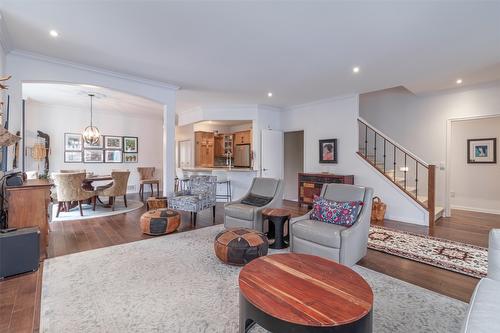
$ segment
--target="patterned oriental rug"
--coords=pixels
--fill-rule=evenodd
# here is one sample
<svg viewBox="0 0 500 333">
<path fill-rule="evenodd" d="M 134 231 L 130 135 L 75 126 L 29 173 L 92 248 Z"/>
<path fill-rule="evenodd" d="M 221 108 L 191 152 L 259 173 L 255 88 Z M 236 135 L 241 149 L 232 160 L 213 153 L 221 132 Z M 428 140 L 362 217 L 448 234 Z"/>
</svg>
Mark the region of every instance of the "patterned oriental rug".
<svg viewBox="0 0 500 333">
<path fill-rule="evenodd" d="M 372 226 L 370 229 L 368 247 L 372 249 L 434 266 L 478 278 L 486 277 L 487 271 L 487 265 L 488 249 L 481 247 L 472 245 L 429 236 L 377 226 Z"/>
</svg>

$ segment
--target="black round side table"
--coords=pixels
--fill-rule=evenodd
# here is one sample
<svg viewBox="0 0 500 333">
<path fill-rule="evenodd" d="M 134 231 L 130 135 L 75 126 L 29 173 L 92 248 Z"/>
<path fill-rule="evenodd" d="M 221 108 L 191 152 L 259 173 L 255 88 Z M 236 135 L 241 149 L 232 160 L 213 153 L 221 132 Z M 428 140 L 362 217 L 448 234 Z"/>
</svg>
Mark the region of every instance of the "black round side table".
<svg viewBox="0 0 500 333">
<path fill-rule="evenodd" d="M 266 219 L 274 225 L 274 243 L 270 244 L 268 248 L 276 249 L 280 249 L 287 248 L 289 245 L 284 236 L 284 227 L 285 223 L 289 221 L 291 216 L 290 212 L 288 210 L 279 208 L 265 208 L 262 212 L 263 219 Z M 268 235 L 268 237 L 272 237 L 271 232 Z M 270 227 L 271 230 L 271 224 Z"/>
</svg>

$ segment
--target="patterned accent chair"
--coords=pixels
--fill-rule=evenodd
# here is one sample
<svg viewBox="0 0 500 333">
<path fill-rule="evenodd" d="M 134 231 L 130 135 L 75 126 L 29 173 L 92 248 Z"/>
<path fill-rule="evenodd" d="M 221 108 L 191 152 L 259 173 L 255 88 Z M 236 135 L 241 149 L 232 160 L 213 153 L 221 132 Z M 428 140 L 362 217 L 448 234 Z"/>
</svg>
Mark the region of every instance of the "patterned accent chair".
<svg viewBox="0 0 500 333">
<path fill-rule="evenodd" d="M 86 173 L 53 173 L 52 175 L 56 189 L 58 204 L 58 208 L 56 217 L 58 217 L 64 205 L 66 211 L 69 210 L 72 202 L 78 202 L 81 217 L 82 215 L 83 217 L 82 202 L 90 199 L 95 203 L 95 191 L 87 191 L 82 188 L 83 181 L 86 177 Z"/>
<path fill-rule="evenodd" d="M 111 175 L 113 179 L 112 183 L 102 186 L 96 187 L 96 196 L 105 196 L 109 197 L 110 204 L 113 212 L 115 208 L 115 199 L 119 196 L 123 196 L 125 207 L 127 207 L 127 197 L 126 197 L 128 181 L 130 175 L 130 171 L 112 171 Z M 93 210 L 95 210 L 95 199 L 94 201 Z"/>
<path fill-rule="evenodd" d="M 261 232 L 265 231 L 262 216 L 262 209 L 270 207 L 276 207 L 281 202 L 283 194 L 283 181 L 280 179 L 257 177 L 253 179 L 250 189 L 241 199 L 224 204 L 224 224 L 225 228 L 246 228 L 256 230 Z M 264 200 L 259 203 L 251 204 L 249 198 L 259 198 Z"/>
<path fill-rule="evenodd" d="M 324 184 L 320 196 L 332 201 L 362 201 L 363 205 L 355 223 L 349 228 L 344 226 L 313 220 L 310 219 L 310 212 L 302 216 L 290 219 L 290 246 L 291 252 L 303 253 L 315 255 L 331 259 L 347 266 L 352 266 L 366 255 L 371 214 L 373 191 L 371 188 L 352 185 L 330 183 L 332 184 Z"/>
<path fill-rule="evenodd" d="M 184 191 L 176 192 L 175 195 L 168 200 L 168 206 L 172 209 L 190 212 L 193 223 L 196 224 L 197 213 L 201 211 L 212 207 L 213 213 L 213 221 L 215 221 L 216 195 L 217 177 L 213 176 L 190 176 L 190 188 Z"/>
</svg>

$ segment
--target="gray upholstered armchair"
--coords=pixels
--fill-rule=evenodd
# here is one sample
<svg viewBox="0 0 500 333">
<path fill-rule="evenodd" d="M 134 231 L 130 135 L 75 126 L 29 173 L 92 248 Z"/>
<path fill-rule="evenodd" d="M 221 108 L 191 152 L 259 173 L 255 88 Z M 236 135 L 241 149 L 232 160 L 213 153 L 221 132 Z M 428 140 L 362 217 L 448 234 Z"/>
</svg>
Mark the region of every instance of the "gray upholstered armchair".
<svg viewBox="0 0 500 333">
<path fill-rule="evenodd" d="M 189 181 L 190 185 L 188 190 L 176 192 L 174 196 L 168 199 L 168 204 L 169 208 L 183 211 L 187 211 L 191 213 L 191 217 L 195 225 L 196 223 L 197 213 L 208 208 L 212 208 L 212 216 L 215 223 L 216 193 L 216 176 L 191 176 Z"/>
<path fill-rule="evenodd" d="M 313 220 L 310 219 L 310 212 L 300 217 L 293 218 L 290 222 L 290 239 L 292 252 L 304 253 L 316 255 L 331 259 L 347 266 L 352 266 L 358 261 L 366 255 L 371 213 L 373 191 L 371 188 L 352 185 L 340 184 L 324 184 L 320 195 L 328 200 L 343 201 L 363 201 L 363 205 L 356 222 L 351 227 L 347 227 Z"/>
<path fill-rule="evenodd" d="M 257 177 L 253 179 L 252 184 L 248 192 L 241 199 L 231 202 L 225 204 L 224 209 L 224 224 L 226 228 L 242 227 L 260 231 L 264 231 L 262 216 L 262 209 L 269 207 L 274 207 L 282 200 L 283 186 L 282 180 L 270 178 L 261 178 Z"/>
</svg>

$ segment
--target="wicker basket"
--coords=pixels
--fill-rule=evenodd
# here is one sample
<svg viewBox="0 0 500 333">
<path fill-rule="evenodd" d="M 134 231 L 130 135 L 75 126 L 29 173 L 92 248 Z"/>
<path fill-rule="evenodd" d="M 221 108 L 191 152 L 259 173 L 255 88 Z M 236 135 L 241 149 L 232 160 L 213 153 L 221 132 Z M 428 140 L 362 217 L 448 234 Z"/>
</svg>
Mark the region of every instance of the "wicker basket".
<svg viewBox="0 0 500 333">
<path fill-rule="evenodd" d="M 374 197 L 373 199 L 372 208 L 372 212 L 371 217 L 372 221 L 383 221 L 384 219 L 387 206 L 385 203 L 383 203 L 379 197 Z"/>
<path fill-rule="evenodd" d="M 147 210 L 152 210 L 166 208 L 168 207 L 167 202 L 167 198 L 165 197 L 150 197 L 147 199 L 146 206 Z"/>
</svg>

